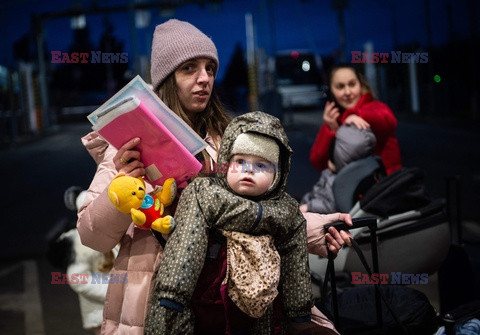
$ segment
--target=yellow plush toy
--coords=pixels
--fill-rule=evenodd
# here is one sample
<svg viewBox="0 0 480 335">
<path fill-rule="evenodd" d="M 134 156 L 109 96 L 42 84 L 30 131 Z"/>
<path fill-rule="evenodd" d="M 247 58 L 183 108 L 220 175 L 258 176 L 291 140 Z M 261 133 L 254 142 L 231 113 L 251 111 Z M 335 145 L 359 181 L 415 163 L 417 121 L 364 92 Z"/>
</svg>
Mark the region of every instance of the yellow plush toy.
<svg viewBox="0 0 480 335">
<path fill-rule="evenodd" d="M 163 216 L 165 206 L 171 205 L 175 197 L 177 190 L 176 184 L 174 178 L 170 178 L 165 181 L 163 187 L 152 196 L 146 192 L 146 187 L 143 178 L 137 178 L 120 174 L 113 179 L 108 188 L 108 195 L 111 201 L 118 210 L 124 213 L 130 213 L 133 221 L 139 228 L 147 230 L 152 229 L 164 234 L 170 233 L 174 227 L 174 220 L 171 215 Z"/>
</svg>

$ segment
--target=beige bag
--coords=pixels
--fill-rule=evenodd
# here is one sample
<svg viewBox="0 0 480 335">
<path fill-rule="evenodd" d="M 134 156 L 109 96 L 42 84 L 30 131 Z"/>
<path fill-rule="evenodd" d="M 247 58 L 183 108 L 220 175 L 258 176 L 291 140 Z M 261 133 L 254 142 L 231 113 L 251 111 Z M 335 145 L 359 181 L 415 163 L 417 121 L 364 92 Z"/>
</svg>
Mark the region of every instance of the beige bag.
<svg viewBox="0 0 480 335">
<path fill-rule="evenodd" d="M 227 284 L 227 291 L 230 298 L 243 312 L 252 317 L 257 318 L 263 316 L 267 308 L 273 301 L 278 293 L 277 289 L 280 277 L 280 257 L 274 245 L 272 237 L 268 235 L 258 236 L 249 235 L 237 232 L 222 231 L 222 234 L 227 237 L 227 269 L 225 278 L 222 284 Z"/>
</svg>

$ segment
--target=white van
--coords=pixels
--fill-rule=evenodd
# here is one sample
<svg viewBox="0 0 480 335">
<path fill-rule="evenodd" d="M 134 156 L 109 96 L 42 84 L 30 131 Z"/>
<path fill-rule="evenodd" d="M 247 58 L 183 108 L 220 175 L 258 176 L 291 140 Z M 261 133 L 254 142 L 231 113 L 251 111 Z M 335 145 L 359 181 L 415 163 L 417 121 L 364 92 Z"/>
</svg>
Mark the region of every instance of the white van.
<svg viewBox="0 0 480 335">
<path fill-rule="evenodd" d="M 278 53 L 275 57 L 275 66 L 277 89 L 282 98 L 282 108 L 297 108 L 316 107 L 320 106 L 325 95 L 322 89 L 321 72 L 320 74 L 321 63 L 320 59 L 311 52 L 307 51 L 300 51 L 295 50 L 291 51 L 286 51 Z"/>
</svg>

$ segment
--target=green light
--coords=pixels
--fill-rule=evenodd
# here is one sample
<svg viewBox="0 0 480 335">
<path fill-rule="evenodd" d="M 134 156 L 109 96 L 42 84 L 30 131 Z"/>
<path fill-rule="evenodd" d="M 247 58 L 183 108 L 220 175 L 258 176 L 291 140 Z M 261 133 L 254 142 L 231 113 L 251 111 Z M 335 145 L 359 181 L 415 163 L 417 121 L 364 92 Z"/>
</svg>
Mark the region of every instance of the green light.
<svg viewBox="0 0 480 335">
<path fill-rule="evenodd" d="M 434 75 L 434 82 L 438 83 L 442 80 L 441 79 L 440 75 L 436 74 L 438 75 Z"/>
</svg>

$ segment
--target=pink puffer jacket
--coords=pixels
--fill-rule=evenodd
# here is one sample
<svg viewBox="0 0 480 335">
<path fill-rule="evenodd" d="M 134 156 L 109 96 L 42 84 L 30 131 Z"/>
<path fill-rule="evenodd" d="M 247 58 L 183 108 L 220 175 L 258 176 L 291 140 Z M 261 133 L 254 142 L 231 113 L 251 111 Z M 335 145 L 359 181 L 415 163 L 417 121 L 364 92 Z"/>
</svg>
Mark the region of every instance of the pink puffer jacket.
<svg viewBox="0 0 480 335">
<path fill-rule="evenodd" d="M 123 278 L 119 280 L 112 280 L 109 285 L 104 306 L 104 318 L 102 326 L 102 334 L 143 334 L 145 318 L 153 286 L 153 275 L 158 266 L 163 250 L 157 239 L 151 232 L 137 228 L 131 221 L 130 215 L 121 213 L 111 204 L 106 191 L 108 186 L 116 173 L 113 161 L 116 150 L 96 134 L 92 132 L 82 138 L 82 142 L 98 166 L 95 176 L 90 186 L 84 202 L 78 213 L 77 227 L 83 244 L 101 252 L 107 252 L 120 243 L 120 249 L 112 273 L 112 278 Z M 327 216 L 310 213 L 306 215 L 307 221 L 307 230 L 310 252 L 325 255 L 326 251 L 323 246 L 323 235 L 320 228 L 327 221 Z M 337 334 L 329 320 L 315 307 L 312 310 L 312 321 L 331 330 L 331 334 Z M 153 191 L 151 186 L 147 185 L 147 192 Z M 208 150 L 213 157 L 215 150 Z"/>
<path fill-rule="evenodd" d="M 78 213 L 79 216 L 77 226 L 83 244 L 101 252 L 105 252 L 113 248 L 119 242 L 121 247 L 112 272 L 113 278 L 126 278 L 119 281 L 112 280 L 108 289 L 104 307 L 104 318 L 102 329 L 102 334 L 143 334 L 144 321 L 151 289 L 153 273 L 162 255 L 162 249 L 159 243 L 150 231 L 139 229 L 131 222 L 130 215 L 121 213 L 111 204 L 106 191 L 109 184 L 116 173 L 113 162 L 113 157 L 117 151 L 94 133 L 90 133 L 81 140 L 98 165 L 97 171 L 91 184 L 84 202 Z M 126 277 L 116 277 L 116 275 L 126 275 Z"/>
</svg>

